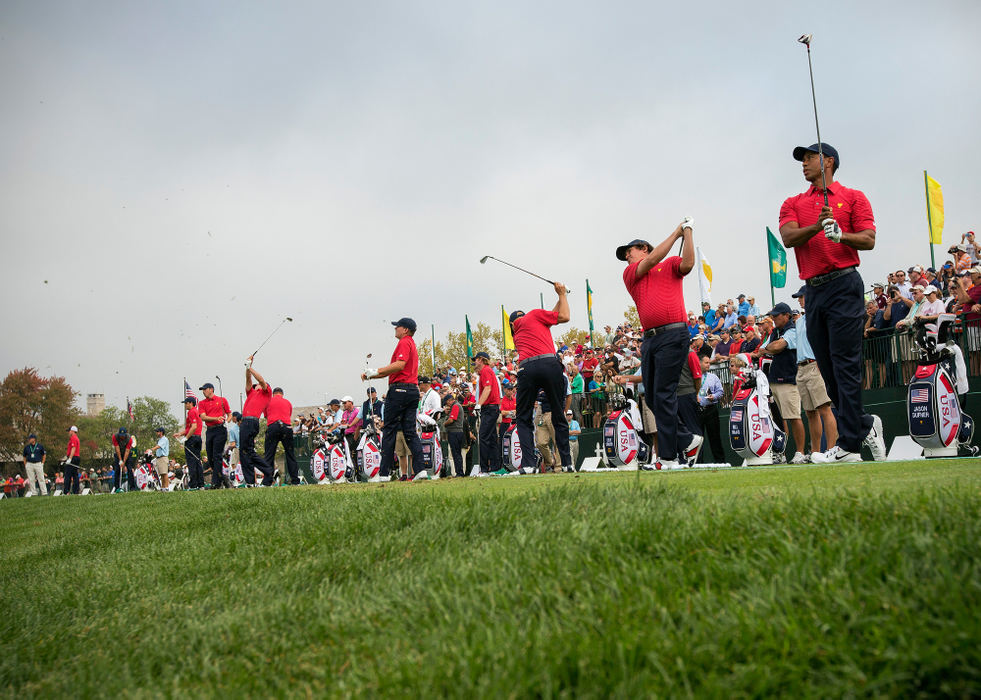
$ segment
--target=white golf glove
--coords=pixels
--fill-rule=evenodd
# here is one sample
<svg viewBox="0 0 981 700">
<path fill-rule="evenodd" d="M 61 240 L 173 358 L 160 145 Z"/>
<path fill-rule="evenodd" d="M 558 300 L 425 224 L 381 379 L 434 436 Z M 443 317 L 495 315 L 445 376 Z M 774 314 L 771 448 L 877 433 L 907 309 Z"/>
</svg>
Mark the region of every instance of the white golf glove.
<svg viewBox="0 0 981 700">
<path fill-rule="evenodd" d="M 365 373 L 365 376 L 369 379 L 375 378 L 379 376 L 378 371 L 377 369 L 367 369 Z"/>
<path fill-rule="evenodd" d="M 682 222 L 682 228 L 693 228 L 694 222 L 693 217 L 686 216 Z"/>
<path fill-rule="evenodd" d="M 842 232 L 837 222 L 833 219 L 829 218 L 824 220 L 822 223 L 826 238 L 831 241 L 837 243 L 841 241 L 842 236 Z"/>
</svg>

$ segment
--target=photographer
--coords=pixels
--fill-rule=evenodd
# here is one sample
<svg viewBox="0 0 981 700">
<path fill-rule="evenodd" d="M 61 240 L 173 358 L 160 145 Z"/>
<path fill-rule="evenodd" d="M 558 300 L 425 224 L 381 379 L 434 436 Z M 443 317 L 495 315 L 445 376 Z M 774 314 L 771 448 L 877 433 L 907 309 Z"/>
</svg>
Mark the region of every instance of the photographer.
<svg viewBox="0 0 981 700">
<path fill-rule="evenodd" d="M 890 285 L 887 296 L 888 297 L 887 304 L 883 312 L 883 328 L 895 328 L 897 323 L 905 318 L 913 304 L 913 300 L 905 297 L 896 285 Z"/>
</svg>

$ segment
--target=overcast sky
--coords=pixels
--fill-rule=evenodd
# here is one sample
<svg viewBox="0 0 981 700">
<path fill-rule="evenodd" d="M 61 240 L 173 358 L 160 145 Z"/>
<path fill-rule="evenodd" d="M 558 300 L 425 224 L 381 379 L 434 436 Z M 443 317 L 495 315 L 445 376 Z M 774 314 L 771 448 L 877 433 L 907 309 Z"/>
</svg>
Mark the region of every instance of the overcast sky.
<svg viewBox="0 0 981 700">
<path fill-rule="evenodd" d="M 805 186 L 791 150 L 816 141 L 802 32 L 814 33 L 813 56 L 822 136 L 841 152 L 840 182 L 866 191 L 877 217 L 877 248 L 861 257 L 867 283 L 898 267 L 929 262 L 923 183 L 924 168 L 944 186 L 947 225 L 937 259 L 968 229 L 979 228 L 980 2 L 671 3 L 493 2 L 242 3 L 238 2 L 6 2 L 0 9 L 0 237 L 3 253 L 0 371 L 28 366 L 65 377 L 81 394 L 103 392 L 111 405 L 145 394 L 180 401 L 183 376 L 195 387 L 219 374 L 231 403 L 237 407 L 245 358 L 286 315 L 294 317 L 258 356 L 255 366 L 300 406 L 347 393 L 360 395 L 365 352 L 388 358 L 395 343 L 389 321 L 408 314 L 421 325 L 418 339 L 463 329 L 464 317 L 499 325 L 499 307 L 528 308 L 555 295 L 542 283 L 479 257 L 492 254 L 572 286 L 572 325 L 586 327 L 584 279 L 591 280 L 596 324 L 620 321 L 629 301 L 613 248 L 635 237 L 662 240 L 686 214 L 696 218 L 695 239 L 715 269 L 714 299 L 754 292 L 761 307 L 769 304 L 764 227 L 776 228 L 779 204 Z M 790 283 L 776 298 L 787 300 L 798 285 L 791 254 Z M 685 289 L 689 309 L 698 307 L 694 274 Z"/>
</svg>

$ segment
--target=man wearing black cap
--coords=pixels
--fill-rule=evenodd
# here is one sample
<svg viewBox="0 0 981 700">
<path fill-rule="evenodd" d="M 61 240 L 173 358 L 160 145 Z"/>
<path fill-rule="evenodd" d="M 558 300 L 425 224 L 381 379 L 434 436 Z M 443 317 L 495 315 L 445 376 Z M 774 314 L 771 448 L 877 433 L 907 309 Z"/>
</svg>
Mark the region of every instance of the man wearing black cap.
<svg viewBox="0 0 981 700">
<path fill-rule="evenodd" d="M 252 366 L 254 357 L 250 356 L 247 361 L 245 378 L 246 398 L 243 406 L 240 433 L 241 442 L 239 451 L 243 476 L 246 488 L 255 486 L 255 472 L 257 468 L 263 475 L 262 486 L 270 486 L 274 483 L 275 473 L 274 467 L 255 451 L 255 441 L 260 429 L 260 418 L 267 408 L 272 397 L 272 389 L 262 376 Z"/>
<path fill-rule="evenodd" d="M 377 416 L 382 419 L 382 402 L 377 397 L 377 390 L 373 387 L 369 387 L 366 392 L 367 400 L 363 402 L 361 410 L 361 415 L 367 426 L 367 421 L 373 420 L 372 416 Z"/>
<path fill-rule="evenodd" d="M 785 200 L 780 210 L 779 227 L 784 245 L 794 249 L 800 276 L 806 283 L 808 337 L 831 400 L 838 407 L 838 441 L 814 461 L 838 463 L 861 461 L 861 444 L 867 445 L 876 461 L 886 459 L 881 419 L 864 412 L 862 400 L 862 342 L 865 318 L 864 285 L 858 272 L 859 250 L 872 250 L 875 244 L 875 221 L 869 201 L 861 191 L 845 187 L 833 180 L 840 163 L 839 153 L 833 147 L 823 144 L 817 145 L 794 148 L 793 157 L 802 163 L 804 177 L 811 185 L 808 190 Z"/>
<path fill-rule="evenodd" d="M 38 443 L 37 438 L 35 434 L 30 434 L 26 445 L 23 451 L 23 456 L 26 470 L 28 494 L 31 495 L 35 494 L 34 485 L 36 481 L 41 495 L 47 495 L 47 489 L 44 471 L 44 464 L 46 457 L 46 452 L 44 446 Z"/>
<path fill-rule="evenodd" d="M 198 388 L 204 393 L 205 398 L 200 401 L 198 409 L 202 421 L 206 429 L 205 434 L 205 449 L 212 473 L 211 480 L 211 488 L 219 488 L 231 485 L 224 477 L 222 467 L 222 459 L 227 439 L 226 423 L 231 412 L 229 405 L 226 399 L 215 394 L 214 385 L 209 382 Z"/>
<path fill-rule="evenodd" d="M 782 302 L 777 304 L 767 315 L 773 319 L 776 337 L 766 345 L 757 349 L 754 355 L 759 356 L 766 355 L 773 358 L 768 373 L 771 393 L 784 423 L 783 427 L 785 431 L 793 436 L 796 452 L 791 462 L 795 464 L 805 463 L 805 438 L 802 421 L 800 416 L 801 406 L 800 395 L 796 386 L 797 376 L 797 342 L 796 327 L 791 318 L 792 310 L 788 304 Z"/>
<path fill-rule="evenodd" d="M 476 409 L 480 411 L 479 442 L 480 472 L 484 474 L 491 473 L 500 469 L 501 459 L 499 437 L 497 424 L 500 413 L 500 387 L 497 377 L 493 371 L 489 354 L 483 351 L 475 354 L 473 358 L 478 377 Z"/>
<path fill-rule="evenodd" d="M 386 395 L 384 409 L 384 429 L 381 450 L 380 474 L 369 481 L 390 481 L 390 473 L 395 460 L 395 445 L 397 432 L 401 431 L 411 452 L 413 470 L 423 465 L 422 446 L 416 428 L 416 416 L 420 397 L 418 383 L 418 355 L 413 336 L 417 326 L 413 319 L 404 317 L 392 323 L 398 343 L 392 355 L 390 364 L 377 369 L 370 369 L 361 375 L 363 381 L 378 377 L 389 377 L 389 387 Z M 427 479 L 428 475 L 424 469 L 416 472 L 414 479 Z"/>
<path fill-rule="evenodd" d="M 183 432 L 174 433 L 174 437 L 183 440 L 188 476 L 188 490 L 196 490 L 204 487 L 203 469 L 201 459 L 202 440 L 201 436 L 202 428 L 202 423 L 197 407 L 197 400 L 193 397 L 188 397 L 183 400 L 187 408 L 185 416 L 185 427 Z"/>
<path fill-rule="evenodd" d="M 694 246 L 692 240 L 692 221 L 686 218 L 657 248 L 644 240 L 636 239 L 616 249 L 616 258 L 628 263 L 623 274 L 624 283 L 635 303 L 644 332 L 643 337 L 641 369 L 645 391 L 645 399 L 656 419 L 659 452 L 655 469 L 675 469 L 696 461 L 703 437 L 691 434 L 679 419 L 678 412 L 677 387 L 682 368 L 688 356 L 690 342 L 686 321 L 686 313 L 683 295 L 683 279 L 694 266 Z M 666 257 L 679 237 L 683 239 L 681 256 Z"/>
<path fill-rule="evenodd" d="M 565 285 L 555 281 L 554 286 L 558 299 L 552 310 L 534 309 L 530 312 L 514 311 L 510 316 L 510 324 L 519 362 L 517 377 L 516 422 L 519 441 L 523 449 L 519 471 L 523 473 L 532 473 L 536 465 L 534 456 L 535 432 L 533 424 L 534 406 L 540 390 L 544 392 L 550 405 L 556 407 L 552 417 L 556 446 L 559 452 L 561 464 L 564 471 L 573 471 L 569 441 L 569 426 L 563 410 L 565 405 L 566 383 L 564 368 L 556 352 L 550 329 L 553 325 L 569 322 L 570 313 Z"/>
</svg>

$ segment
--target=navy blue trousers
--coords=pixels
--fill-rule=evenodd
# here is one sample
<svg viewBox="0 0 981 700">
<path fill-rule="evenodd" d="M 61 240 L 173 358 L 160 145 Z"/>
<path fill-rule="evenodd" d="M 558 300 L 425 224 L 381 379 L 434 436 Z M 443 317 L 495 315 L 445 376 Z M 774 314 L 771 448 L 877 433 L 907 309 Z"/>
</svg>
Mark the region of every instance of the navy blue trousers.
<svg viewBox="0 0 981 700">
<path fill-rule="evenodd" d="M 413 474 L 418 471 L 423 463 L 422 447 L 416 427 L 416 418 L 420 396 L 417 385 L 405 383 L 394 383 L 389 385 L 384 404 L 384 427 L 381 448 L 380 476 L 389 476 L 395 463 L 395 448 L 397 432 L 401 430 L 411 454 Z"/>
<path fill-rule="evenodd" d="M 534 406 L 539 390 L 543 390 L 552 409 L 551 417 L 555 435 L 555 440 L 562 466 L 571 466 L 568 422 L 564 412 L 565 400 L 565 387 L 564 370 L 558 358 L 543 358 L 519 366 L 517 381 L 516 416 L 517 430 L 522 451 L 522 467 L 535 469 L 535 440 L 533 422 Z"/>
<path fill-rule="evenodd" d="M 677 391 L 678 380 L 689 351 L 690 338 L 686 327 L 678 327 L 645 339 L 642 345 L 641 367 L 647 404 L 654 414 L 658 432 L 659 457 L 666 460 L 677 460 L 679 453 L 684 459 L 684 453 L 693 438 L 690 430 L 680 421 Z"/>
</svg>

